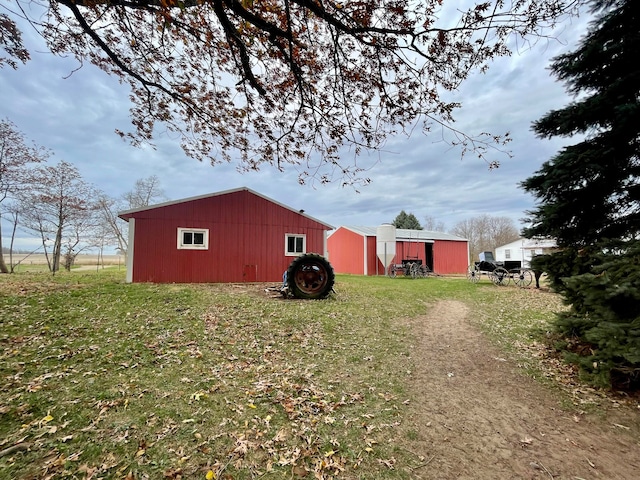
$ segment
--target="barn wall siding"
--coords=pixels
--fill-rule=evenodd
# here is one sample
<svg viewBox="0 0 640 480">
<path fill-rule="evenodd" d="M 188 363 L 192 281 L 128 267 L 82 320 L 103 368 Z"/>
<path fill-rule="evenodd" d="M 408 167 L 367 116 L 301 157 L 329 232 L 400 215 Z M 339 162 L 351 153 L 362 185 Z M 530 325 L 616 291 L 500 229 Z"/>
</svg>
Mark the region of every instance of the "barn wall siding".
<svg viewBox="0 0 640 480">
<path fill-rule="evenodd" d="M 374 275 L 385 274 L 385 270 L 384 266 L 377 256 L 377 237 L 373 236 L 366 237 L 367 253 L 367 275 Z"/>
<path fill-rule="evenodd" d="M 403 260 L 408 260 L 410 261 L 421 260 L 424 264 L 426 260 L 425 249 L 425 242 L 405 241 L 398 241 L 396 244 L 396 263 L 402 263 Z"/>
<path fill-rule="evenodd" d="M 462 274 L 466 273 L 468 265 L 468 242 L 443 240 L 434 242 L 433 252 L 434 260 L 434 272 L 442 274 Z"/>
<path fill-rule="evenodd" d="M 283 273 L 295 257 L 285 256 L 285 234 L 306 234 L 306 251 L 324 254 L 324 239 L 327 226 L 270 201 L 247 190 L 241 190 L 227 194 L 208 197 L 146 210 L 134 213 L 136 228 L 134 244 L 135 254 L 134 282 L 180 283 L 225 282 L 255 281 L 260 282 L 281 282 Z M 178 250 L 177 245 L 177 230 L 179 227 L 209 229 L 209 250 Z"/>
<path fill-rule="evenodd" d="M 327 239 L 327 247 L 329 254 L 329 260 L 336 273 L 364 274 L 364 240 L 362 236 L 350 230 L 340 227 Z"/>
</svg>

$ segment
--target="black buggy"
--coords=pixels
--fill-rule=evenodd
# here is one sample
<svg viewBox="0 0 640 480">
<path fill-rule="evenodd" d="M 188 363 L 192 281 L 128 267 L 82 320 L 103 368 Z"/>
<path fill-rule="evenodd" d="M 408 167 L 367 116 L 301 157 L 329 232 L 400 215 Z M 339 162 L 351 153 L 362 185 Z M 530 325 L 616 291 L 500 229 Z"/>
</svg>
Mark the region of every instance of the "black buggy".
<svg viewBox="0 0 640 480">
<path fill-rule="evenodd" d="M 467 274 L 467 279 L 473 283 L 477 283 L 480 279 L 482 275 L 486 275 L 495 285 L 505 286 L 509 284 L 511 280 L 518 286 L 523 288 L 528 286 L 532 283 L 533 275 L 530 269 L 523 268 L 521 261 L 511 261 L 499 262 L 494 259 L 492 252 L 483 252 L 479 254 L 480 261 L 475 262 L 468 267 Z"/>
</svg>

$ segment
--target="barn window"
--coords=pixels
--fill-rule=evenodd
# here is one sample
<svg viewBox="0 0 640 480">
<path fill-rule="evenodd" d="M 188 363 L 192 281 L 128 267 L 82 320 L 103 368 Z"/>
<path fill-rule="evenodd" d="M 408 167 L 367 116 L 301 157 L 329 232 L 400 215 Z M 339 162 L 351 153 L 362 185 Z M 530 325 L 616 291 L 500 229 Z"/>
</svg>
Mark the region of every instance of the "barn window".
<svg viewBox="0 0 640 480">
<path fill-rule="evenodd" d="M 295 256 L 300 255 L 306 253 L 306 235 L 286 234 L 285 239 L 285 255 L 290 256 Z"/>
<path fill-rule="evenodd" d="M 201 229 L 179 228 L 178 229 L 177 249 L 189 249 L 208 250 L 208 229 Z"/>
</svg>

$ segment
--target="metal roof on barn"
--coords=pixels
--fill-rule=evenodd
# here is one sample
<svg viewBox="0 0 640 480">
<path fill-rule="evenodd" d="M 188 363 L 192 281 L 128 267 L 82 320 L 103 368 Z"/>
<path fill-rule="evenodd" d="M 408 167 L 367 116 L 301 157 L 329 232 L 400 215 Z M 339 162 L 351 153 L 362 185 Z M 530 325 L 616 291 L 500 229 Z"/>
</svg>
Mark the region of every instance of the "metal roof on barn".
<svg viewBox="0 0 640 480">
<path fill-rule="evenodd" d="M 179 204 L 205 199 L 237 192 L 246 191 L 254 195 L 262 198 L 285 209 L 289 210 L 309 219 L 325 226 L 329 229 L 333 229 L 336 228 L 304 213 L 304 209 L 297 210 L 291 207 L 259 193 L 246 187 L 241 187 L 239 188 L 231 189 L 203 195 L 169 201 L 162 203 L 119 212 L 118 216 L 125 220 L 131 217 L 136 213 Z"/>
<path fill-rule="evenodd" d="M 396 229 L 396 240 L 408 240 L 426 242 L 438 240 L 459 241 L 467 241 L 467 239 L 451 234 L 443 232 L 407 229 Z M 377 237 L 377 227 L 359 226 L 341 226 L 365 237 Z"/>
</svg>

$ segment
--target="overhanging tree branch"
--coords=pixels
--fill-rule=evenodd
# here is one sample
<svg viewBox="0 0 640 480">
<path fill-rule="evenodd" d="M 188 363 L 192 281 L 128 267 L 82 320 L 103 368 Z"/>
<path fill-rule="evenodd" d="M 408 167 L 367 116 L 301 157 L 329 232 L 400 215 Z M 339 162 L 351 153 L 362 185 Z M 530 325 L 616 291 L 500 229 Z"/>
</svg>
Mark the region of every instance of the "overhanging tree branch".
<svg viewBox="0 0 640 480">
<path fill-rule="evenodd" d="M 410 3 L 405 0 L 337 2 L 319 0 L 50 0 L 48 15 L 34 22 L 54 53 L 73 53 L 81 62 L 88 61 L 131 84 L 133 131 L 125 135 L 135 144 L 152 141 L 157 125 L 180 134 L 184 151 L 198 160 L 238 162 L 240 170 L 272 165 L 282 170 L 287 165 L 302 166 L 301 181 L 310 178 L 303 165 L 317 165 L 311 178 L 331 180 L 334 171 L 357 183 L 359 167 L 340 155 L 352 147 L 355 153 L 380 149 L 390 136 L 415 130 L 421 122 L 425 132 L 434 121 L 450 129 L 456 104 L 442 100 L 440 90 L 455 90 L 472 71 L 484 69 L 493 58 L 508 54 L 507 42 L 510 35 L 540 35 L 542 30 L 587 0 L 524 0 L 512 3 L 509 9 L 502 9 L 503 1 L 486 1 L 464 11 L 446 10 L 450 2 L 424 0 Z"/>
</svg>

